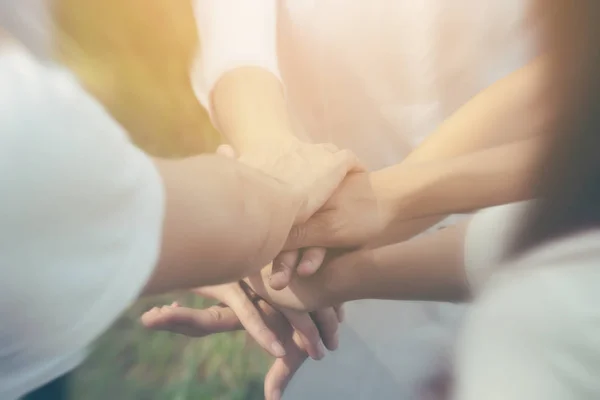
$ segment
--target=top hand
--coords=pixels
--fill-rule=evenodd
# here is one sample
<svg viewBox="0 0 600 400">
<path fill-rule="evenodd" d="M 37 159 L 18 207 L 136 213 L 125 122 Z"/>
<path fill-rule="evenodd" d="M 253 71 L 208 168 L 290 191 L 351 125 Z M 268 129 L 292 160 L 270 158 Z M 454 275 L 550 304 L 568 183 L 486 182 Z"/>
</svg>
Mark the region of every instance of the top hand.
<svg viewBox="0 0 600 400">
<path fill-rule="evenodd" d="M 315 273 L 320 267 L 326 256 L 326 247 L 333 248 L 350 248 L 366 245 L 380 234 L 386 226 L 388 218 L 378 198 L 377 189 L 371 181 L 371 174 L 363 172 L 349 174 L 322 208 L 318 211 L 304 224 L 294 226 L 288 238 L 285 249 L 294 249 L 305 248 L 301 252 L 294 250 L 282 252 L 273 262 L 273 267 L 270 284 L 273 289 L 280 290 L 288 285 L 296 272 L 299 276 L 306 277 Z"/>
<path fill-rule="evenodd" d="M 304 223 L 327 201 L 349 172 L 361 170 L 358 160 L 349 150 L 338 150 L 335 146 L 328 144 L 315 144 L 305 143 L 294 139 L 278 144 L 277 148 L 266 148 L 259 152 L 253 152 L 240 155 L 239 161 L 258 169 L 289 185 L 291 189 L 301 199 L 302 205 L 297 216 L 295 223 Z M 219 154 L 231 156 L 235 154 L 231 146 L 221 146 L 218 151 Z"/>
<path fill-rule="evenodd" d="M 349 174 L 326 203 L 306 223 L 294 226 L 288 238 L 285 249 L 290 250 L 314 246 L 318 246 L 334 248 L 348 248 L 364 246 L 379 235 L 386 226 L 388 219 L 388 213 L 383 209 L 377 187 L 371 181 L 372 174 L 362 172 Z"/>
</svg>

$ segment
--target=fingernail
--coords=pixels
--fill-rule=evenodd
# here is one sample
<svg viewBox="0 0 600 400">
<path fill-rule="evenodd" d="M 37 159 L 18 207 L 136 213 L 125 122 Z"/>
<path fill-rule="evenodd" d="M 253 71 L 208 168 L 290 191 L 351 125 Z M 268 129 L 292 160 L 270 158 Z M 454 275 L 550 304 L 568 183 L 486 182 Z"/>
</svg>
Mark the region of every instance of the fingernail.
<svg viewBox="0 0 600 400">
<path fill-rule="evenodd" d="M 274 356 L 280 358 L 278 357 L 282 357 L 286 355 L 286 352 L 284 348 L 280 342 L 276 341 L 271 344 L 271 348 Z"/>
<path fill-rule="evenodd" d="M 339 335 L 337 332 L 334 336 L 333 342 L 332 345 L 332 350 L 334 351 L 338 349 L 339 345 Z"/>
<path fill-rule="evenodd" d="M 269 280 L 272 281 L 276 280 L 274 281 L 280 280 L 284 277 L 284 273 L 279 271 L 270 275 Z"/>
<path fill-rule="evenodd" d="M 314 263 L 311 261 L 302 261 L 298 267 L 298 271 L 303 274 L 311 274 L 313 271 Z"/>
<path fill-rule="evenodd" d="M 315 358 L 315 360 L 320 360 L 325 357 L 325 347 L 322 341 L 321 340 L 317 346 L 317 354 Z"/>
</svg>

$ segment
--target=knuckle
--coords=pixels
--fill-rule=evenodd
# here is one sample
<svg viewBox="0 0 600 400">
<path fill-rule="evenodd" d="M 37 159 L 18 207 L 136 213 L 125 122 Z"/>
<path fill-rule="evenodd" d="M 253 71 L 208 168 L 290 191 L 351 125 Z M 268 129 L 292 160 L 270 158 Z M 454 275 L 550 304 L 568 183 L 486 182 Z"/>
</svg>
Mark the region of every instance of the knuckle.
<svg viewBox="0 0 600 400">
<path fill-rule="evenodd" d="M 296 246 L 301 247 L 301 245 L 304 241 L 306 236 L 306 228 L 305 224 L 300 224 L 302 225 L 297 225 L 293 226 L 290 232 L 288 237 L 288 241 L 290 245 L 295 247 Z"/>
<path fill-rule="evenodd" d="M 223 320 L 223 315 L 220 308 L 216 306 L 211 306 L 213 307 L 209 307 L 206 311 L 210 316 L 213 321 L 217 322 Z"/>
</svg>

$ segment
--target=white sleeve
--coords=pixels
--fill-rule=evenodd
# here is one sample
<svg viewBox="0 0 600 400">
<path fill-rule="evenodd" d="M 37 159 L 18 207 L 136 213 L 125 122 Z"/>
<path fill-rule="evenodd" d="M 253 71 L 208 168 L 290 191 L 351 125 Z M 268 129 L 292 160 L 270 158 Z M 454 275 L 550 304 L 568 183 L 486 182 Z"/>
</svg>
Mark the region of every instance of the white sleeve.
<svg viewBox="0 0 600 400">
<path fill-rule="evenodd" d="M 200 51 L 192 70 L 192 84 L 197 97 L 204 106 L 210 110 L 210 94 L 215 84 L 224 73 L 238 67 L 247 66 L 254 66 L 263 68 L 271 72 L 279 78 L 279 73 L 276 46 L 277 39 L 277 0 L 193 0 L 193 7 L 200 37 Z"/>
<path fill-rule="evenodd" d="M 577 271 L 570 265 L 554 265 L 526 271 L 503 271 L 502 277 L 495 276 L 472 307 L 469 313 L 457 348 L 455 400 L 589 400 L 598 398 L 600 390 L 600 331 L 598 323 L 600 316 L 597 307 L 597 287 L 590 287 L 598 281 L 597 266 L 593 265 L 589 270 L 594 272 L 577 276 L 582 271 Z"/>
<path fill-rule="evenodd" d="M 58 360 L 82 350 L 110 326 L 117 317 L 136 299 L 152 273 L 159 254 L 164 209 L 164 194 L 160 178 L 150 159 L 132 144 L 123 130 L 94 99 L 87 94 L 72 75 L 59 68 L 38 65 L 22 51 L 0 56 L 0 180 L 2 187 L 0 214 L 0 252 L 2 256 L 0 288 L 0 315 L 4 316 L 0 329 L 0 399 L 15 397 L 66 372 L 73 365 Z"/>
<path fill-rule="evenodd" d="M 470 221 L 466 232 L 464 250 L 464 259 L 466 275 L 471 288 L 475 291 L 482 287 L 497 265 L 502 262 L 518 231 L 520 222 L 530 202 L 519 202 L 485 209 L 475 214 Z"/>
</svg>

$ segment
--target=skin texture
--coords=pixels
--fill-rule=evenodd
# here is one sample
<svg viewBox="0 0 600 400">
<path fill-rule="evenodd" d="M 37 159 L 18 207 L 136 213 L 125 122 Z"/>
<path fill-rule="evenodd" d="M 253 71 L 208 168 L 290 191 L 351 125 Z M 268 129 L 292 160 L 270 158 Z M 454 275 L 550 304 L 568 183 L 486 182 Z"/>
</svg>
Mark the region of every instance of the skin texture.
<svg viewBox="0 0 600 400">
<path fill-rule="evenodd" d="M 350 175 L 321 211 L 304 225 L 294 228 L 286 245 L 290 250 L 280 254 L 273 263 L 273 275 L 268 281 L 271 289 L 281 290 L 297 275 L 306 277 L 317 272 L 326 257 L 326 248 L 309 246 L 348 247 L 368 244 L 373 247 L 408 239 L 438 222 L 447 214 L 529 197 L 530 193 L 528 188 L 532 163 L 536 158 L 539 145 L 536 138 L 547 122 L 547 111 L 542 105 L 544 75 L 546 71 L 546 59 L 541 57 L 529 65 L 499 81 L 474 98 L 440 126 L 432 135 L 401 164 L 375 174 L 359 176 Z M 275 105 L 266 109 L 276 110 L 268 116 L 260 114 L 262 119 L 286 121 L 279 91 L 254 92 L 254 88 L 264 82 L 265 75 L 254 81 L 252 77 L 240 74 L 239 79 L 235 79 L 222 86 L 224 100 L 228 92 L 239 91 L 256 100 L 256 93 L 261 93 L 260 100 Z M 305 358 L 290 355 L 274 365 L 267 379 L 266 392 L 273 399 L 277 398 Z M 227 138 L 235 145 L 235 133 L 260 147 L 276 142 L 270 129 L 238 130 L 232 127 Z M 217 104 L 217 84 L 214 109 L 221 118 L 235 117 L 235 110 L 224 102 Z M 430 201 L 434 198 L 453 198 L 456 203 Z M 283 122 L 279 132 L 286 136 L 289 123 Z M 493 176 L 502 177 L 503 184 L 499 190 Z M 506 163 L 507 153 L 516 158 L 516 163 Z M 412 178 L 413 185 L 396 185 Z M 168 322 L 156 329 L 170 329 Z M 271 75 L 272 87 L 276 86 L 276 78 Z M 393 257 L 395 253 L 390 250 L 386 256 Z M 280 386 L 272 386 L 270 382 L 279 382 Z M 295 248 L 305 248 L 301 254 Z M 356 215 L 361 215 L 360 221 L 355 220 Z M 455 294 L 456 299 L 465 294 Z M 479 185 L 472 184 L 475 178 Z M 478 193 L 472 192 L 476 186 Z"/>
</svg>

